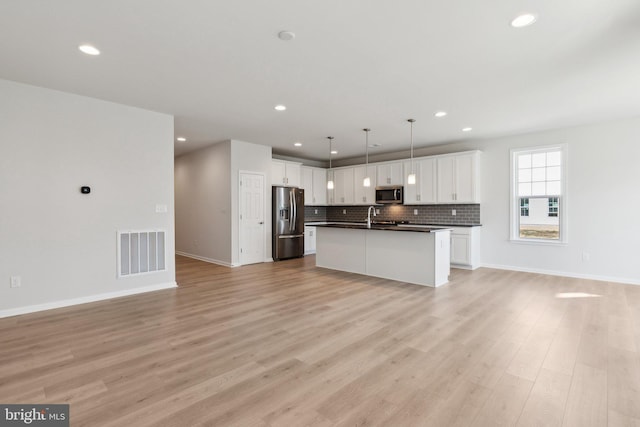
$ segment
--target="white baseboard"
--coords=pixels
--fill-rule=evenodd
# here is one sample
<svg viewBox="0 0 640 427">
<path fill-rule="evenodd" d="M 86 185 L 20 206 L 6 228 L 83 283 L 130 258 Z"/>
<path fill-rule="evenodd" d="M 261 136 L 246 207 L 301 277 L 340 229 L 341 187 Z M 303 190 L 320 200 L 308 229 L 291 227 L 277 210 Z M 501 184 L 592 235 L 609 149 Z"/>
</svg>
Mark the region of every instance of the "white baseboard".
<svg viewBox="0 0 640 427">
<path fill-rule="evenodd" d="M 198 260 L 210 263 L 228 267 L 232 267 L 230 268 L 241 266 L 238 264 L 234 264 L 219 260 L 209 258 L 180 251 L 175 251 L 176 255 L 178 255 Z"/>
<path fill-rule="evenodd" d="M 148 286 L 117 291 L 58 301 L 4 310 L 0 310 L 0 318 L 8 317 L 59 308 L 88 303 L 144 293 L 160 290 L 176 288 L 177 286 L 176 282 L 169 282 Z"/>
<path fill-rule="evenodd" d="M 490 264 L 482 264 L 482 267 L 495 269 L 516 271 L 542 274 L 565 277 L 584 279 L 600 281 L 620 283 L 625 284 L 640 285 L 640 280 L 637 279 L 595 275 L 549 270 L 513 266 Z"/>
</svg>

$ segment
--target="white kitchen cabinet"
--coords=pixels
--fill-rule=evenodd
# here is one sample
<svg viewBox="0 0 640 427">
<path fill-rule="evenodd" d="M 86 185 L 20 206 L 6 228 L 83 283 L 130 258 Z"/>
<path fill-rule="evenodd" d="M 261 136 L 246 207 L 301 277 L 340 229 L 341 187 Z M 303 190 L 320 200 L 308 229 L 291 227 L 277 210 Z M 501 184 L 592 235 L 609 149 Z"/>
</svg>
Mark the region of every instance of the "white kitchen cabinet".
<svg viewBox="0 0 640 427">
<path fill-rule="evenodd" d="M 404 161 L 404 172 L 405 176 L 404 181 L 404 204 L 414 205 L 421 204 L 433 204 L 437 202 L 437 185 L 436 162 L 436 158 L 418 158 L 413 160 L 413 168 L 416 175 L 416 183 L 412 185 L 407 184 L 408 175 L 412 173 L 411 161 Z"/>
<path fill-rule="evenodd" d="M 396 162 L 390 162 L 379 164 L 377 166 L 377 186 L 381 186 L 402 185 L 404 184 L 403 166 L 403 162 L 400 161 Z"/>
<path fill-rule="evenodd" d="M 339 205 L 354 205 L 354 168 L 349 167 L 347 168 L 334 169 L 334 204 Z"/>
<path fill-rule="evenodd" d="M 321 206 L 327 204 L 327 182 L 326 169 L 306 166 L 302 166 L 301 171 L 302 181 L 301 186 L 305 191 L 305 206 Z"/>
<path fill-rule="evenodd" d="M 450 261 L 452 266 L 460 268 L 471 269 L 479 268 L 480 236 L 481 227 L 451 227 Z"/>
<path fill-rule="evenodd" d="M 304 237 L 304 251 L 305 255 L 312 254 L 316 253 L 316 226 L 305 226 Z"/>
<path fill-rule="evenodd" d="M 311 167 L 303 166 L 301 168 L 301 184 L 300 188 L 304 189 L 304 205 L 308 206 L 312 205 L 313 197 L 313 171 Z"/>
<path fill-rule="evenodd" d="M 301 164 L 299 163 L 285 161 L 273 159 L 272 162 L 272 185 L 299 187 L 301 184 Z"/>
<path fill-rule="evenodd" d="M 461 154 L 437 157 L 437 203 L 479 203 L 478 178 L 478 152 L 473 152 Z"/>
<path fill-rule="evenodd" d="M 375 203 L 376 170 L 374 165 L 365 166 L 367 165 L 362 165 L 354 167 L 354 203 L 357 205 L 370 205 Z M 364 187 L 363 182 L 365 177 L 369 176 L 371 185 L 368 187 Z"/>
<path fill-rule="evenodd" d="M 326 169 L 320 168 L 313 168 L 313 205 L 318 205 L 322 206 L 327 204 L 327 173 Z"/>
</svg>

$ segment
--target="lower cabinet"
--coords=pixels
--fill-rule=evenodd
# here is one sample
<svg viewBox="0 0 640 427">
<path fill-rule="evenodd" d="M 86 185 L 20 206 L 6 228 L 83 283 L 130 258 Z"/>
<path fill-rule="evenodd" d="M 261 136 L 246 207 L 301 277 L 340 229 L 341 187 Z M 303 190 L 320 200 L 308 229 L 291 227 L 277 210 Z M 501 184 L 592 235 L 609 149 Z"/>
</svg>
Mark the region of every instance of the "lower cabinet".
<svg viewBox="0 0 640 427">
<path fill-rule="evenodd" d="M 452 266 L 455 267 L 470 269 L 477 269 L 480 265 L 479 255 L 480 249 L 480 233 L 481 227 L 451 227 L 450 261 Z"/>
<path fill-rule="evenodd" d="M 312 226 L 305 226 L 304 237 L 304 251 L 305 255 L 310 254 L 316 254 L 316 227 Z"/>
</svg>

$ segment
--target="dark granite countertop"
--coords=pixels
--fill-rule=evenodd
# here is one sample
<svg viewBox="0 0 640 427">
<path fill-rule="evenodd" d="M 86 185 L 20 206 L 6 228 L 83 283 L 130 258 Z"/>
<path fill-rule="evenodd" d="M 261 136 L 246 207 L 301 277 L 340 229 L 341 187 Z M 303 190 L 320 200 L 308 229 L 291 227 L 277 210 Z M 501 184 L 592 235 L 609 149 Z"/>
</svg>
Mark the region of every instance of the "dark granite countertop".
<svg viewBox="0 0 640 427">
<path fill-rule="evenodd" d="M 479 227 L 483 225 L 479 224 L 475 224 L 467 223 L 459 224 L 446 223 L 448 224 L 440 223 L 421 223 L 405 222 L 397 223 L 389 221 L 381 222 L 373 222 L 371 226 L 376 225 L 387 227 L 391 225 L 401 226 L 403 228 L 414 225 L 421 227 L 435 227 L 433 228 L 442 227 L 446 228 L 449 227 Z M 320 226 L 330 224 L 342 224 L 361 225 L 365 225 L 365 222 L 331 221 L 324 221 L 310 220 L 305 222 L 306 225 L 315 225 Z"/>
<path fill-rule="evenodd" d="M 415 232 L 437 232 L 449 229 L 445 227 L 438 227 L 412 226 L 408 224 L 399 225 L 391 224 L 372 224 L 369 229 L 365 223 L 330 222 L 322 224 L 317 224 L 316 227 L 342 228 L 368 230 L 366 229 L 377 230 L 392 231 Z"/>
</svg>

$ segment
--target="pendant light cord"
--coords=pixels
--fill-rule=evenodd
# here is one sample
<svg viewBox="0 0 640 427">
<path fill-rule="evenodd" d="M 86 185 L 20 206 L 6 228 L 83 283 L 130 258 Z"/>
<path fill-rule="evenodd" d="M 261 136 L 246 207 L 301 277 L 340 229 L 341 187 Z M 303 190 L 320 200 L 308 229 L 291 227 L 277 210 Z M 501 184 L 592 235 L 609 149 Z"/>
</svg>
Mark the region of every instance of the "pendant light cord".
<svg viewBox="0 0 640 427">
<path fill-rule="evenodd" d="M 366 164 L 368 167 L 368 145 L 369 147 L 368 140 L 368 134 L 370 130 L 369 128 L 366 128 L 362 130 L 365 131 L 366 135 L 366 145 L 365 149 L 366 155 Z"/>
<path fill-rule="evenodd" d="M 406 121 L 410 122 L 410 135 L 411 147 L 410 151 L 411 161 L 411 172 L 412 174 L 414 173 L 414 169 L 413 150 L 413 124 L 415 121 L 415 119 L 409 119 Z"/>
</svg>

